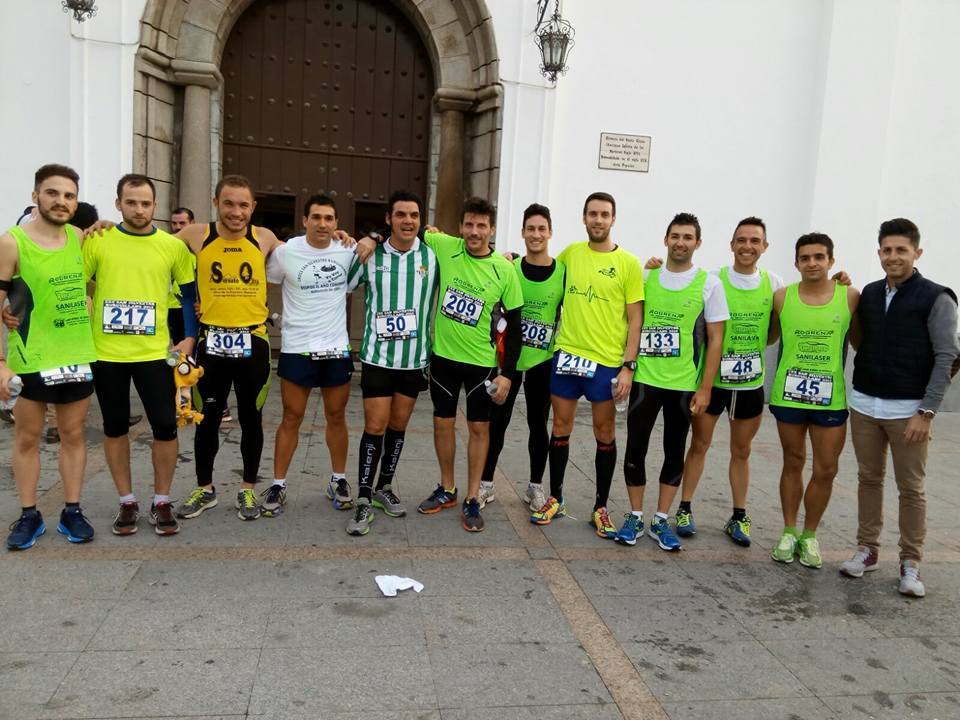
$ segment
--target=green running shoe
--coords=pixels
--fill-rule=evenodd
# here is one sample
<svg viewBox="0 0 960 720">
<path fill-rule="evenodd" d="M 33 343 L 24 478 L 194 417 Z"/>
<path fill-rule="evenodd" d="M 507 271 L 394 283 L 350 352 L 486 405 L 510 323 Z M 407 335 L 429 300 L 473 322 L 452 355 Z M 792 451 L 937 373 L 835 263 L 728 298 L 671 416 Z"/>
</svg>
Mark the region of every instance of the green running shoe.
<svg viewBox="0 0 960 720">
<path fill-rule="evenodd" d="M 818 541 L 815 537 L 805 538 L 801 537 L 797 543 L 797 550 L 800 564 L 806 567 L 814 569 L 820 569 L 824 563 Z"/>
<path fill-rule="evenodd" d="M 788 564 L 793 562 L 797 551 L 797 537 L 792 533 L 784 532 L 778 543 L 771 552 L 771 556 L 775 561 Z"/>
<path fill-rule="evenodd" d="M 203 487 L 196 487 L 178 509 L 176 513 L 177 517 L 184 519 L 194 518 L 198 516 L 203 512 L 217 505 L 218 501 L 217 496 L 215 492 L 207 492 Z"/>
</svg>

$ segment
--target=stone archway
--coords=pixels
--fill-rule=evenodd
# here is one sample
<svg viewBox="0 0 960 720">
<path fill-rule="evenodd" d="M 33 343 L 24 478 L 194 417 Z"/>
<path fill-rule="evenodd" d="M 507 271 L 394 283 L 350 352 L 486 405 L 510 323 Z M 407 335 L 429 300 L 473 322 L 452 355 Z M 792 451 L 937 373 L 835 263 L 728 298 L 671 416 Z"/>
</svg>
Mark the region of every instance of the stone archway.
<svg viewBox="0 0 960 720">
<path fill-rule="evenodd" d="M 252 3 L 270 0 L 148 0 L 142 17 L 140 46 L 137 54 L 134 108 L 134 170 L 148 175 L 157 181 L 161 217 L 176 203 L 196 208 L 200 221 L 209 216 L 212 185 L 220 173 L 222 75 L 219 68 L 224 46 L 235 22 Z M 464 192 L 495 199 L 498 191 L 502 101 L 497 52 L 492 22 L 484 0 L 392 0 L 419 31 L 432 61 L 437 87 L 434 97 L 435 120 L 433 141 L 435 170 L 431 193 L 435 222 L 442 227 L 456 228 Z"/>
</svg>

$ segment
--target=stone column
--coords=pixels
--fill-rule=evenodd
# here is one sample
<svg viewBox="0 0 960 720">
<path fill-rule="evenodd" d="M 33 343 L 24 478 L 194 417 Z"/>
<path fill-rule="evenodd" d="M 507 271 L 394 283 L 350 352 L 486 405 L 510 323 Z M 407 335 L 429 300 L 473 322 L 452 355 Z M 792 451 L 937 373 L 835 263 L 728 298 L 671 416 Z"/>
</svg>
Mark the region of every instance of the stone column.
<svg viewBox="0 0 960 720">
<path fill-rule="evenodd" d="M 437 179 L 436 214 L 434 222 L 442 231 L 455 234 L 459 232 L 460 214 L 464 197 L 465 112 L 471 108 L 475 99 L 475 93 L 471 91 L 440 88 L 435 95 L 435 102 L 441 118 L 440 135 L 440 152 Z"/>
<path fill-rule="evenodd" d="M 180 172 L 179 204 L 193 209 L 199 222 L 208 222 L 211 218 L 211 89 L 200 85 L 187 85 L 185 89 Z"/>
</svg>

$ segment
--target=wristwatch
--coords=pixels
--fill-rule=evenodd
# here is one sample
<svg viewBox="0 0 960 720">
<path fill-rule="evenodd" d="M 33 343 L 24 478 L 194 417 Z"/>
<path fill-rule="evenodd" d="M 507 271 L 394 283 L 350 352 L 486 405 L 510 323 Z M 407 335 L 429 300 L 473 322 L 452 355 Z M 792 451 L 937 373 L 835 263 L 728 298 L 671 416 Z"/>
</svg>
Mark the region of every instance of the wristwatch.
<svg viewBox="0 0 960 720">
<path fill-rule="evenodd" d="M 625 368 L 633 372 L 635 372 L 637 368 L 637 363 L 634 359 L 630 361 L 624 361 L 621 368 Z"/>
<path fill-rule="evenodd" d="M 917 414 L 925 418 L 925 419 L 932 420 L 936 415 L 936 411 L 921 408 L 917 410 Z"/>
</svg>

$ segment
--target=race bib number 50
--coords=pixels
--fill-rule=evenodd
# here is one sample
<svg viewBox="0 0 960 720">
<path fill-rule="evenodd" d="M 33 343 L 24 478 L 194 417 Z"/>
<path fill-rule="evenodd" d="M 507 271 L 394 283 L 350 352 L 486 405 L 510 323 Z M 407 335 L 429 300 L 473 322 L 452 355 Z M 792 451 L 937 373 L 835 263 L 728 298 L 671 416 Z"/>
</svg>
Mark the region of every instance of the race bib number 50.
<svg viewBox="0 0 960 720">
<path fill-rule="evenodd" d="M 220 328 L 210 327 L 206 339 L 206 353 L 214 356 L 235 358 L 250 357 L 252 353 L 252 337 L 250 331 L 244 328 Z"/>
<path fill-rule="evenodd" d="M 156 335 L 156 304 L 151 302 L 116 301 L 108 300 L 103 302 L 102 321 L 102 330 L 104 334 L 149 335 Z"/>
<path fill-rule="evenodd" d="M 444 295 L 441 307 L 442 314 L 455 321 L 471 326 L 477 326 L 485 305 L 483 300 L 469 295 L 453 288 L 448 287 Z"/>
<path fill-rule="evenodd" d="M 561 350 L 558 356 L 556 372 L 559 375 L 565 375 L 589 378 L 593 378 L 596 372 L 597 366 L 596 362 Z"/>
<path fill-rule="evenodd" d="M 786 375 L 783 396 L 784 400 L 813 405 L 827 406 L 832 403 L 833 380 L 832 375 L 824 375 L 805 372 L 795 369 L 789 369 Z"/>
<path fill-rule="evenodd" d="M 402 309 L 402 310 L 378 312 L 375 317 L 376 333 L 378 340 L 385 341 L 405 340 L 417 337 L 418 333 L 417 312 L 412 309 Z"/>
</svg>

